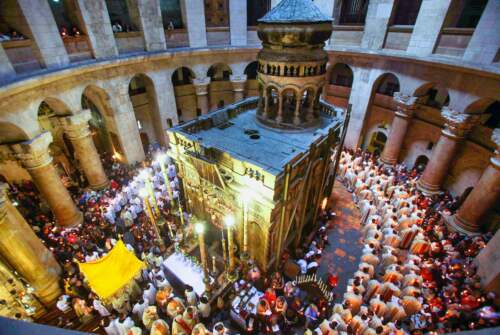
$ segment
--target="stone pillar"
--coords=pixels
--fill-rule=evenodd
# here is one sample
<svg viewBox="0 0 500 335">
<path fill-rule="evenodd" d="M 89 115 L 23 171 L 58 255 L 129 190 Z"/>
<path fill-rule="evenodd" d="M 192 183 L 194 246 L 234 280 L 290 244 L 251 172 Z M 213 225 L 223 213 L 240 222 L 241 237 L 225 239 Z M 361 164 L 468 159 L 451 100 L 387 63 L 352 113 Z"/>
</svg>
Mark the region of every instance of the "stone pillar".
<svg viewBox="0 0 500 335">
<path fill-rule="evenodd" d="M 106 175 L 99 155 L 92 138 L 88 123 L 91 118 L 91 113 L 89 109 L 86 109 L 75 115 L 59 118 L 62 124 L 65 132 L 74 147 L 76 157 L 82 170 L 86 177 L 90 187 L 93 189 L 102 189 L 109 185 L 109 181 Z"/>
<path fill-rule="evenodd" d="M 400 92 L 396 92 L 394 95 L 394 99 L 396 103 L 396 110 L 388 139 L 381 156 L 381 161 L 386 164 L 391 165 L 396 164 L 406 135 L 407 129 L 416 108 L 415 101 L 416 103 L 416 97 L 405 95 Z"/>
<path fill-rule="evenodd" d="M 128 6 L 134 8 L 134 12 L 138 15 L 131 15 L 131 19 L 134 25 L 138 27 L 142 32 L 146 51 L 157 51 L 166 50 L 167 46 L 166 45 L 165 33 L 161 15 L 160 2 L 159 0 L 150 0 L 146 1 L 138 0 L 127 0 Z"/>
<path fill-rule="evenodd" d="M 408 53 L 420 56 L 426 56 L 433 53 L 438 40 L 447 14 L 453 0 L 423 0 L 417 18 L 409 43 L 407 50 Z"/>
<path fill-rule="evenodd" d="M 189 46 L 192 48 L 199 48 L 207 46 L 206 25 L 204 7 L 204 0 L 181 0 L 181 8 L 183 11 L 185 18 L 185 24 L 187 28 L 188 32 Z"/>
<path fill-rule="evenodd" d="M 243 46 L 247 45 L 247 1 L 235 0 L 229 0 L 229 9 L 230 13 L 229 17 L 230 21 L 230 38 L 232 46 Z"/>
<path fill-rule="evenodd" d="M 0 82 L 6 82 L 16 76 L 16 74 L 15 70 L 6 53 L 1 43 L 0 44 Z"/>
<path fill-rule="evenodd" d="M 82 23 L 82 29 L 88 38 L 93 55 L 97 59 L 102 59 L 118 56 L 118 50 L 114 36 L 105 0 L 76 0 L 79 11 L 79 16 Z"/>
<path fill-rule="evenodd" d="M 198 79 L 197 78 L 193 80 L 193 85 L 195 86 L 195 90 L 197 101 L 197 105 L 200 110 L 201 110 L 201 114 L 207 114 L 209 110 L 208 88 L 211 80 L 208 76 L 204 78 Z"/>
<path fill-rule="evenodd" d="M 246 75 L 242 75 L 238 76 L 234 75 L 230 75 L 230 79 L 232 86 L 234 97 L 234 102 L 237 102 L 244 99 L 245 95 L 245 88 L 247 77 Z"/>
<path fill-rule="evenodd" d="M 491 158 L 490 163 L 484 171 L 481 177 L 456 214 L 447 220 L 452 229 L 468 234 L 473 234 L 481 232 L 481 220 L 497 203 L 500 198 L 500 128 L 496 128 L 493 133 L 492 139 L 497 146 L 494 156 Z"/>
<path fill-rule="evenodd" d="M 464 114 L 454 111 L 444 106 L 442 115 L 446 121 L 445 126 L 439 139 L 432 153 L 432 155 L 424 171 L 422 176 L 417 183 L 418 187 L 424 194 L 431 195 L 439 192 L 448 172 L 451 163 L 462 141 L 473 127 L 477 119 L 477 115 Z"/>
<path fill-rule="evenodd" d="M 55 68 L 68 65 L 70 61 L 53 15 L 47 0 L 16 0 L 23 14 L 31 36 L 33 39 L 36 52 L 38 53 L 40 62 L 47 68 Z"/>
<path fill-rule="evenodd" d="M 83 216 L 74 203 L 68 191 L 63 184 L 57 171 L 52 162 L 52 158 L 49 152 L 49 145 L 52 141 L 52 135 L 48 132 L 44 132 L 33 139 L 16 144 L 11 145 L 13 152 L 22 165 L 29 173 L 38 190 L 49 205 L 54 215 L 58 225 L 65 227 L 77 226 L 83 222 Z"/>
<path fill-rule="evenodd" d="M 489 0 L 482 14 L 478 24 L 466 49 L 464 54 L 463 59 L 467 61 L 487 64 L 491 64 L 494 60 L 497 54 L 498 48 L 500 44 L 500 34 L 498 33 L 500 30 L 500 1 Z"/>
<path fill-rule="evenodd" d="M 0 183 L 0 230 L 3 232 L 0 235 L 0 254 L 35 290 L 34 294 L 38 297 L 43 304 L 49 305 L 56 301 L 62 293 L 59 283 L 61 269 L 59 265 L 52 254 L 35 234 L 32 229 L 19 212 L 12 204 L 9 200 L 7 194 L 8 187 L 5 183 Z"/>
<path fill-rule="evenodd" d="M 500 230 L 498 230 L 482 251 L 478 254 L 474 260 L 474 263 L 477 267 L 477 273 L 480 278 L 482 288 L 487 292 L 494 292 L 496 295 L 496 303 L 499 304 L 500 288 Z"/>
<path fill-rule="evenodd" d="M 281 123 L 283 120 L 283 98 L 282 93 L 278 93 L 278 107 L 277 112 L 276 119 L 275 119 L 277 123 Z"/>
<path fill-rule="evenodd" d="M 390 20 L 395 3 L 395 0 L 371 0 L 369 2 L 361 45 L 362 48 L 375 49 L 382 49 L 384 44 Z"/>
</svg>

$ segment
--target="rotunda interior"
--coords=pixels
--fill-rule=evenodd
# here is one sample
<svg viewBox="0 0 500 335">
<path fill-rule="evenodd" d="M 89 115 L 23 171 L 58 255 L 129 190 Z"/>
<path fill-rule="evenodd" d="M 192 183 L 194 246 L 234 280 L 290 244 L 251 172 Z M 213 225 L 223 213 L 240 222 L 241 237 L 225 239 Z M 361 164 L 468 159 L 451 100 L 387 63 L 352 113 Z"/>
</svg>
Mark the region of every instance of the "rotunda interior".
<svg viewBox="0 0 500 335">
<path fill-rule="evenodd" d="M 391 334 L 498 333 L 500 323 L 500 1 L 493 0 L 0 0 L 0 334 L 69 334 L 88 333 L 113 335 L 336 334 Z"/>
</svg>

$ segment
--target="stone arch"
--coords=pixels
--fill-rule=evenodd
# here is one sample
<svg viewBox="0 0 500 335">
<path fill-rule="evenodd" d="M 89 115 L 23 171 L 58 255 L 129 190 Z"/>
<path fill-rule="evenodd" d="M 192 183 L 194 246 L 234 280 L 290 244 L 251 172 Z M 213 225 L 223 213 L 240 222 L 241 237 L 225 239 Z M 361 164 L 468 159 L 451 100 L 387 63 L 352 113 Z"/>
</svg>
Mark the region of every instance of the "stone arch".
<svg viewBox="0 0 500 335">
<path fill-rule="evenodd" d="M 23 129 L 16 125 L 12 123 L 4 121 L 0 121 L 0 144 L 7 144 L 25 141 L 30 139 L 27 133 Z"/>
<path fill-rule="evenodd" d="M 400 82 L 397 76 L 391 72 L 387 72 L 380 75 L 375 81 L 373 86 L 375 93 L 389 96 L 393 96 L 395 92 L 400 92 Z"/>
<path fill-rule="evenodd" d="M 188 67 L 183 66 L 178 68 L 172 73 L 171 80 L 174 87 L 178 86 L 189 85 L 193 83 L 193 79 L 197 77 L 196 76 L 194 72 Z"/>
<path fill-rule="evenodd" d="M 128 94 L 132 104 L 144 151 L 147 152 L 150 145 L 157 143 L 162 145 L 166 145 L 166 137 L 163 130 L 162 123 L 157 102 L 157 93 L 153 81 L 147 74 L 139 73 L 132 77 L 129 83 L 128 90 Z"/>
<path fill-rule="evenodd" d="M 65 116 L 72 115 L 73 113 L 66 103 L 57 98 L 51 97 L 47 97 L 41 102 L 46 104 L 53 110 L 56 115 L 61 116 Z"/>
<path fill-rule="evenodd" d="M 93 135 L 95 145 L 100 154 L 106 153 L 120 156 L 120 157 L 124 155 L 123 146 L 117 134 L 116 126 L 114 118 L 114 112 L 109 102 L 110 98 L 109 94 L 102 88 L 95 85 L 87 85 L 83 91 L 81 97 L 81 103 L 82 109 L 90 109 L 93 116 L 97 119 L 95 123 L 90 120 L 91 130 L 94 126 L 95 133 Z"/>
<path fill-rule="evenodd" d="M 419 97 L 419 103 L 431 107 L 441 109 L 441 108 L 450 104 L 450 96 L 448 90 L 443 86 L 437 84 L 433 82 L 428 82 L 421 85 L 413 92 L 413 96 Z"/>
<path fill-rule="evenodd" d="M 257 61 L 253 61 L 246 66 L 244 70 L 244 74 L 247 76 L 247 80 L 255 80 L 257 77 L 258 63 Z"/>
<path fill-rule="evenodd" d="M 269 118 L 274 118 L 277 114 L 278 107 L 279 103 L 279 98 L 280 92 L 278 87 L 273 85 L 268 85 L 265 90 L 265 98 L 267 101 L 267 114 Z"/>
<path fill-rule="evenodd" d="M 233 73 L 233 72 L 230 66 L 226 64 L 222 63 L 217 63 L 213 65 L 207 70 L 207 77 L 211 77 L 210 78 L 212 82 L 217 81 L 229 81 L 230 77 Z"/>
<path fill-rule="evenodd" d="M 282 109 L 283 123 L 292 123 L 293 118 L 298 99 L 300 98 L 300 91 L 297 87 L 291 86 L 286 86 L 281 90 L 280 95 L 282 102 L 282 106 L 281 104 Z"/>
<path fill-rule="evenodd" d="M 491 98 L 480 98 L 467 105 L 463 111 L 467 114 L 481 114 L 485 112 L 488 107 L 494 103 L 495 103 L 495 100 Z"/>
<path fill-rule="evenodd" d="M 328 80 L 329 84 L 337 86 L 349 87 L 350 89 L 352 86 L 354 77 L 354 73 L 350 66 L 344 63 L 337 63 L 331 67 Z"/>
</svg>

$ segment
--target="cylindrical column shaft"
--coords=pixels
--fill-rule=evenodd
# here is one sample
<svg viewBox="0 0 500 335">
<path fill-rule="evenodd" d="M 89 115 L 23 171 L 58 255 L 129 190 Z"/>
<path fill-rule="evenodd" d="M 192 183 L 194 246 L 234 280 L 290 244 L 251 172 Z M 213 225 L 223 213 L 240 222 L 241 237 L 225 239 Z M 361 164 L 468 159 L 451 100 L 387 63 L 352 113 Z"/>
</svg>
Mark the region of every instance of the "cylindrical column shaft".
<svg viewBox="0 0 500 335">
<path fill-rule="evenodd" d="M 45 246 L 35 234 L 31 228 L 18 211 L 7 198 L 7 185 L 0 183 L 0 229 L 2 233 L 0 235 L 0 253 L 5 260 L 35 289 L 35 295 L 46 305 L 52 304 L 62 293 L 59 283 L 59 279 L 61 272 L 61 268 L 50 251 Z"/>
<path fill-rule="evenodd" d="M 233 90 L 234 102 L 237 102 L 244 99 L 245 88 L 246 82 L 246 75 L 242 75 L 240 76 L 231 76 L 231 78 L 230 78 Z"/>
<path fill-rule="evenodd" d="M 63 184 L 57 171 L 52 163 L 52 158 L 49 153 L 48 149 L 49 145 L 52 141 L 52 137 L 50 133 L 44 132 L 32 140 L 13 145 L 11 146 L 17 158 L 29 173 L 38 190 L 49 205 L 59 226 L 75 226 L 83 222 L 83 215 L 77 208 L 67 189 Z"/>
<path fill-rule="evenodd" d="M 233 240 L 234 242 L 233 236 L 233 232 L 231 227 L 229 227 L 227 228 L 228 234 L 228 242 L 229 262 L 229 268 L 228 272 L 231 274 L 233 274 L 235 269 L 235 264 L 234 247 Z"/>
<path fill-rule="evenodd" d="M 442 115 L 447 121 L 437 144 L 434 149 L 430 160 L 426 167 L 422 176 L 418 182 L 419 189 L 425 194 L 433 194 L 438 193 L 448 173 L 449 168 L 456 152 L 459 147 L 461 142 L 466 135 L 473 127 L 477 119 L 475 116 L 458 113 L 447 108 L 444 108 Z"/>
<path fill-rule="evenodd" d="M 492 209 L 497 203 L 500 197 L 500 152 L 498 147 L 494 155 L 491 159 L 491 162 L 484 171 L 481 177 L 456 214 L 448 221 L 453 228 L 463 233 L 472 234 L 481 232 L 481 219 L 484 218 L 488 211 Z M 500 146 L 500 128 L 494 131 L 493 140 Z"/>
<path fill-rule="evenodd" d="M 94 189 L 101 189 L 106 187 L 110 183 L 106 175 L 99 155 L 92 138 L 88 123 L 91 118 L 91 112 L 87 109 L 75 115 L 62 118 L 61 119 L 64 129 L 74 148 L 76 157 L 82 170 L 86 177 L 90 187 Z"/>
<path fill-rule="evenodd" d="M 414 111 L 416 98 L 403 95 L 398 91 L 394 96 L 397 108 L 394 118 L 392 122 L 391 129 L 387 143 L 386 143 L 381 157 L 381 161 L 389 165 L 393 165 L 397 163 L 398 159 L 411 118 Z"/>
<path fill-rule="evenodd" d="M 194 87 L 195 85 L 195 90 L 197 102 L 198 109 L 201 111 L 201 114 L 207 114 L 210 108 L 209 106 L 208 91 L 208 87 L 210 83 L 210 78 L 206 78 L 198 79 L 194 79 L 193 82 Z"/>
</svg>

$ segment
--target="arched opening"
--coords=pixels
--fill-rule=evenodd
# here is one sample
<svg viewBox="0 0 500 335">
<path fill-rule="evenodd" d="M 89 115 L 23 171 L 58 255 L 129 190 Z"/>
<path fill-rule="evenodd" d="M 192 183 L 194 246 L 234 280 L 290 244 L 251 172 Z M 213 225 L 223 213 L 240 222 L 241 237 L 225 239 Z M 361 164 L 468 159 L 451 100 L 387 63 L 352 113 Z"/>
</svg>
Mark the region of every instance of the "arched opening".
<svg viewBox="0 0 500 335">
<path fill-rule="evenodd" d="M 177 113 L 179 122 L 185 122 L 197 117 L 197 101 L 195 92 L 195 88 L 192 84 L 195 77 L 194 71 L 187 67 L 180 67 L 175 70 L 171 78 L 174 89 L 174 93 L 176 101 Z"/>
<path fill-rule="evenodd" d="M 441 86 L 437 85 L 433 83 L 426 83 L 416 89 L 413 95 L 419 98 L 418 100 L 421 105 L 425 105 L 434 108 L 440 109 L 444 106 L 448 106 L 450 102 L 450 97 L 447 89 Z"/>
<path fill-rule="evenodd" d="M 329 84 L 326 88 L 325 100 L 337 106 L 345 108 L 347 107 L 350 96 L 353 80 L 353 72 L 351 68 L 347 65 L 342 63 L 336 63 L 333 67 L 330 72 L 330 77 Z"/>
<path fill-rule="evenodd" d="M 400 91 L 400 86 L 398 78 L 393 74 L 391 73 L 387 73 L 379 77 L 376 83 L 376 93 L 379 94 L 393 97 L 394 93 Z"/>
<path fill-rule="evenodd" d="M 189 85 L 193 83 L 193 79 L 195 78 L 195 75 L 192 70 L 187 67 L 182 67 L 177 69 L 176 69 L 172 75 L 171 81 L 172 80 L 173 87 L 178 86 Z"/>
<path fill-rule="evenodd" d="M 162 120 L 161 120 L 156 102 L 156 94 L 153 82 L 150 78 L 143 74 L 138 74 L 133 77 L 129 84 L 129 96 L 133 107 L 137 126 L 145 153 L 149 151 L 150 145 L 154 146 L 159 145 L 165 145 L 165 134 L 163 134 Z"/>
<path fill-rule="evenodd" d="M 500 101 L 496 101 L 492 103 L 485 109 L 483 117 L 484 122 L 483 125 L 488 128 L 493 129 L 500 128 Z"/>
<path fill-rule="evenodd" d="M 249 63 L 246 67 L 244 71 L 244 73 L 247 77 L 247 80 L 255 80 L 257 77 L 257 72 L 258 62 L 256 61 Z"/>
<path fill-rule="evenodd" d="M 300 109 L 301 107 L 301 117 L 302 121 L 306 121 L 308 116 L 313 114 L 316 97 L 316 92 L 314 88 L 310 87 L 303 91 L 301 98 Z"/>
<path fill-rule="evenodd" d="M 269 118 L 275 118 L 277 114 L 279 102 L 279 93 L 276 87 L 269 86 L 266 91 L 267 107 L 267 114 Z"/>
<path fill-rule="evenodd" d="M 101 155 L 105 155 L 111 153 L 112 149 L 106 124 L 105 120 L 97 107 L 86 95 L 82 95 L 81 104 L 83 109 L 89 109 L 91 112 L 91 118 L 89 122 L 89 125 L 94 143 L 97 150 Z"/>
<path fill-rule="evenodd" d="M 42 131 L 46 131 L 51 133 L 53 140 L 49 147 L 53 160 L 53 164 L 57 170 L 65 186 L 69 186 L 71 180 L 73 175 L 73 180 L 78 180 L 78 165 L 75 159 L 75 153 L 73 145 L 65 133 L 63 128 L 60 123 L 59 117 L 69 115 L 67 107 L 62 102 L 55 99 L 45 99 L 39 106 L 37 115 L 39 124 Z"/>
<path fill-rule="evenodd" d="M 284 118 L 281 120 L 285 123 L 292 123 L 296 108 L 297 104 L 297 93 L 294 89 L 290 88 L 286 88 L 281 94 L 282 100 L 282 117 Z"/>
<path fill-rule="evenodd" d="M 20 142 L 28 140 L 29 138 L 25 131 L 20 128 L 12 123 L 0 121 L 0 144 L 8 144 Z"/>
<path fill-rule="evenodd" d="M 82 109 L 90 109 L 91 111 L 92 118 L 89 122 L 95 145 L 100 155 L 105 156 L 117 155 L 118 158 L 123 157 L 124 153 L 121 143 L 116 133 L 112 132 L 110 127 L 114 122 L 111 108 L 108 103 L 109 97 L 107 93 L 101 88 L 91 85 L 86 88 L 82 94 L 81 101 Z"/>
<path fill-rule="evenodd" d="M 211 80 L 209 87 L 209 95 L 210 109 L 213 109 L 217 108 L 221 105 L 226 105 L 233 102 L 234 98 L 232 89 L 232 85 L 230 81 L 230 77 L 233 73 L 230 67 L 225 64 L 219 63 L 211 66 L 207 71 L 207 75 Z"/>
<path fill-rule="evenodd" d="M 413 168 L 417 170 L 417 172 L 423 172 L 429 160 L 429 158 L 425 155 L 421 155 L 417 157 L 414 163 Z"/>
<path fill-rule="evenodd" d="M 380 131 L 375 131 L 377 132 L 372 133 L 367 149 L 368 152 L 373 153 L 378 156 L 382 153 L 385 146 L 385 144 L 387 140 L 387 136 L 384 132 Z"/>
<path fill-rule="evenodd" d="M 255 61 L 248 64 L 245 68 L 244 73 L 247 77 L 245 92 L 246 90 L 246 96 L 258 96 L 258 83 L 257 78 L 258 66 L 258 62 Z"/>
</svg>

